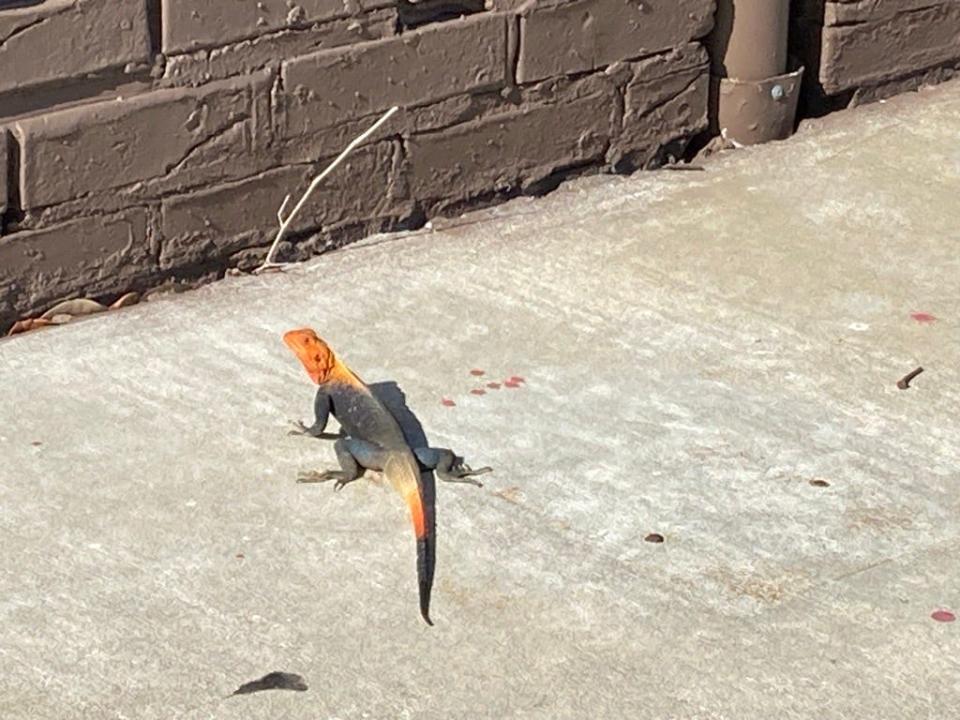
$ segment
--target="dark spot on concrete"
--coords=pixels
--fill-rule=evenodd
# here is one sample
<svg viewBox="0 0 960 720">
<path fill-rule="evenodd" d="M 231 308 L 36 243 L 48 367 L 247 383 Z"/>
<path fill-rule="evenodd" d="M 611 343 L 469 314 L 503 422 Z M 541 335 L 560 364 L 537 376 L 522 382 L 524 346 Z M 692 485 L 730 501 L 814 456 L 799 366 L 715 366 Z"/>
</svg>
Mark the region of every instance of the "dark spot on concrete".
<svg viewBox="0 0 960 720">
<path fill-rule="evenodd" d="M 445 397 L 441 399 L 441 404 L 447 407 L 454 407 L 456 404 L 453 400 Z"/>
<path fill-rule="evenodd" d="M 248 682 L 240 686 L 232 695 L 248 694 L 273 689 L 277 689 L 301 691 L 306 691 L 308 688 L 302 676 L 293 673 L 277 672 L 272 672 L 256 680 Z"/>
<path fill-rule="evenodd" d="M 500 383 L 496 382 L 491 382 L 487 383 L 486 387 L 492 389 L 500 389 L 501 385 Z"/>
<path fill-rule="evenodd" d="M 40 441 L 35 441 L 31 442 L 31 444 L 32 446 L 37 447 L 41 446 L 43 443 Z"/>
<path fill-rule="evenodd" d="M 480 388 L 475 388 L 470 391 L 471 394 L 476 395 L 485 395 L 486 391 L 484 389 Z"/>
<path fill-rule="evenodd" d="M 935 621 L 945 623 L 954 622 L 956 618 L 955 614 L 948 610 L 941 609 L 935 611 L 931 614 L 931 618 Z"/>
<path fill-rule="evenodd" d="M 650 533 L 643 539 L 647 542 L 660 544 L 664 542 L 664 535 L 657 533 Z"/>
<path fill-rule="evenodd" d="M 929 324 L 934 322 L 938 319 L 930 313 L 922 312 L 911 312 L 911 317 L 917 322 L 923 324 Z"/>
<path fill-rule="evenodd" d="M 520 388 L 520 383 L 510 379 L 503 381 L 503 386 L 509 388 Z"/>
<path fill-rule="evenodd" d="M 524 383 L 526 382 L 524 377 L 515 375 L 510 377 L 510 381 L 516 383 Z"/>
<path fill-rule="evenodd" d="M 828 481 L 818 478 L 814 478 L 809 481 L 809 485 L 816 487 L 828 487 L 831 485 Z"/>
<path fill-rule="evenodd" d="M 238 559 L 245 559 L 245 557 L 244 553 L 238 553 L 234 556 Z"/>
<path fill-rule="evenodd" d="M 923 367 L 918 367 L 909 373 L 899 380 L 898 380 L 896 384 L 899 389 L 905 390 L 910 388 L 910 383 L 924 371 Z"/>
<path fill-rule="evenodd" d="M 485 371 L 481 369 L 472 369 L 470 372 L 471 375 L 478 377 L 485 375 Z"/>
</svg>

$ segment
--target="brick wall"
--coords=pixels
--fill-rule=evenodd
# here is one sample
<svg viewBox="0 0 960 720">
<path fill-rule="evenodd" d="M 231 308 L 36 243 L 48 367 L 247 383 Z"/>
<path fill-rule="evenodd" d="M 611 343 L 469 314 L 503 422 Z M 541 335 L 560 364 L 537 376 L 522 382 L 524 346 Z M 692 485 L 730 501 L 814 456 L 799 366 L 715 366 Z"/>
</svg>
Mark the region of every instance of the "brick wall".
<svg viewBox="0 0 960 720">
<path fill-rule="evenodd" d="M 24 0 L 0 14 L 0 326 L 73 294 L 102 298 L 166 281 L 254 265 L 275 233 L 277 208 L 286 193 L 300 194 L 319 169 L 387 108 L 398 104 L 402 110 L 328 179 L 301 216 L 284 258 L 301 258 L 377 230 L 416 226 L 430 216 L 549 187 L 566 173 L 654 165 L 706 127 L 708 60 L 699 42 L 712 28 L 713 0 L 558 0 L 517 2 L 350 0 Z"/>
<path fill-rule="evenodd" d="M 712 26 L 714 0 L 287 0 L 0 0 L 0 329 L 69 295 L 104 298 L 178 278 L 215 277 L 229 267 L 251 267 L 262 257 L 276 227 L 276 209 L 287 192 L 297 196 L 320 168 L 392 104 L 403 109 L 344 164 L 314 196 L 283 253 L 295 260 L 379 230 L 417 226 L 430 217 L 525 192 L 543 192 L 567 174 L 654 166 L 706 128 L 708 64 L 701 42 Z M 960 63 L 960 0 L 794 0 L 791 34 L 794 51 L 813 67 L 818 93 L 847 101 Z"/>
<path fill-rule="evenodd" d="M 949 78 L 960 66 L 960 0 L 792 0 L 791 44 L 793 52 L 811 68 L 809 94 L 813 105 L 840 106 L 868 101 L 915 87 L 924 82 Z"/>
</svg>

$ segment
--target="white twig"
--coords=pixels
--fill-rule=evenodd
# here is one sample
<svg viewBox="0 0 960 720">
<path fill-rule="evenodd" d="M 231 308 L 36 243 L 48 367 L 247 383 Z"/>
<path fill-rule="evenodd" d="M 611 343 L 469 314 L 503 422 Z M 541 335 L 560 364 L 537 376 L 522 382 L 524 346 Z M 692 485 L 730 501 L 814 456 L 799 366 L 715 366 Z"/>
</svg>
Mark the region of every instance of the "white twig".
<svg viewBox="0 0 960 720">
<path fill-rule="evenodd" d="M 280 224 L 277 233 L 262 265 L 253 272 L 258 273 L 271 268 L 283 267 L 281 263 L 274 263 L 272 259 L 278 246 L 295 217 L 305 204 L 309 197 L 323 179 L 339 165 L 349 154 L 354 149 L 371 135 L 400 108 L 393 106 L 381 118 L 363 133 L 354 139 L 326 169 L 312 180 L 306 191 L 288 215 L 284 216 L 284 211 L 290 198 L 288 194 L 277 213 L 278 220 Z"/>
<path fill-rule="evenodd" d="M 278 211 L 277 214 L 278 221 L 281 226 L 285 223 L 283 215 L 291 196 L 287 194 L 284 199 L 281 206 Z"/>
</svg>

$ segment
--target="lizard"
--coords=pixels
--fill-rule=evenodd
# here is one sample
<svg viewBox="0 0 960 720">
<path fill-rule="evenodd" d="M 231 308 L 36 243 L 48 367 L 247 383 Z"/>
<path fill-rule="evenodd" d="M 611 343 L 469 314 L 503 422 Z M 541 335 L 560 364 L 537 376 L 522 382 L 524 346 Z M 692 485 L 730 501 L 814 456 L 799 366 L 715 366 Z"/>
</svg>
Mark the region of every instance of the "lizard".
<svg viewBox="0 0 960 720">
<path fill-rule="evenodd" d="M 339 470 L 300 472 L 297 483 L 320 483 L 333 480 L 335 491 L 360 478 L 366 470 L 380 471 L 408 505 L 417 542 L 417 566 L 420 612 L 425 622 L 433 626 L 429 613 L 435 562 L 435 530 L 432 526 L 432 507 L 428 518 L 421 485 L 421 469 L 434 470 L 441 481 L 483 485 L 472 477 L 493 471 L 488 467 L 473 469 L 450 449 L 429 447 L 410 447 L 397 420 L 360 377 L 344 363 L 311 328 L 300 328 L 283 334 L 283 341 L 300 361 L 312 381 L 318 386 L 314 402 L 315 421 L 310 427 L 299 421 L 290 433 L 334 441 L 334 449 L 340 466 Z M 339 433 L 325 432 L 330 414 L 340 423 Z"/>
</svg>

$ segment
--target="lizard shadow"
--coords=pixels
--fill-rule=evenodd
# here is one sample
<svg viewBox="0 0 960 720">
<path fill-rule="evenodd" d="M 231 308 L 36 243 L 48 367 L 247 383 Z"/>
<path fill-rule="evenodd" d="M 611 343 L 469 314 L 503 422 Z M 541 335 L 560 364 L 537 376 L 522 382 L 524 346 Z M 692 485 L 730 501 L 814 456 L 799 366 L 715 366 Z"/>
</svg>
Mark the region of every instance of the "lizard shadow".
<svg viewBox="0 0 960 720">
<path fill-rule="evenodd" d="M 384 405 L 397 421 L 400 426 L 405 439 L 411 448 L 429 447 L 428 440 L 422 424 L 407 404 L 406 397 L 401 388 L 393 381 L 383 381 L 369 385 L 372 394 Z M 435 528 L 435 515 L 436 484 L 434 471 L 421 468 L 421 484 L 428 525 L 432 532 Z"/>
</svg>

